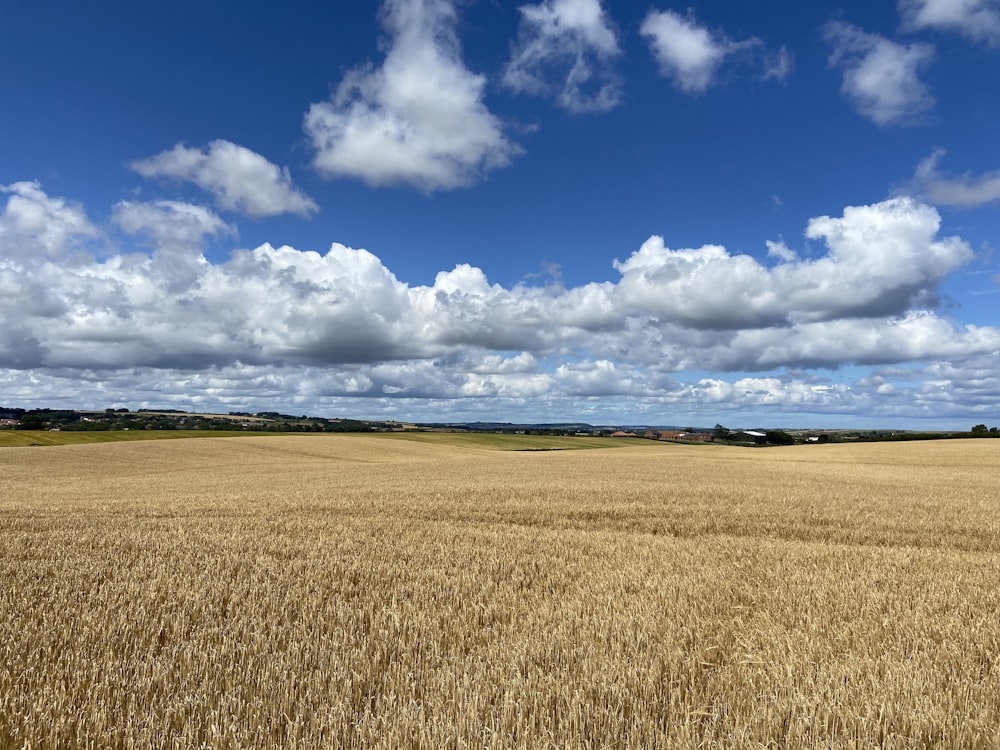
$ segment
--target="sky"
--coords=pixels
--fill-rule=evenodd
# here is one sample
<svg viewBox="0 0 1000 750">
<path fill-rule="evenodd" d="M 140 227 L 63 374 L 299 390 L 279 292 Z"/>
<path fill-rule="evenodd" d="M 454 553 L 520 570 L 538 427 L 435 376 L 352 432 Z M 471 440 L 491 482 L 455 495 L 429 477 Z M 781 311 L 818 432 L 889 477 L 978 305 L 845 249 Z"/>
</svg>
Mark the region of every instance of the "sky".
<svg viewBox="0 0 1000 750">
<path fill-rule="evenodd" d="M 411 421 L 576 422 L 694 426 L 961 429 L 1000 418 L 1000 0 L 871 0 L 834 3 L 629 0 L 387 0 L 367 3 L 295 2 L 0 1 L 0 406 L 31 408 L 169 408 L 205 412 L 276 410 L 314 416 Z"/>
</svg>

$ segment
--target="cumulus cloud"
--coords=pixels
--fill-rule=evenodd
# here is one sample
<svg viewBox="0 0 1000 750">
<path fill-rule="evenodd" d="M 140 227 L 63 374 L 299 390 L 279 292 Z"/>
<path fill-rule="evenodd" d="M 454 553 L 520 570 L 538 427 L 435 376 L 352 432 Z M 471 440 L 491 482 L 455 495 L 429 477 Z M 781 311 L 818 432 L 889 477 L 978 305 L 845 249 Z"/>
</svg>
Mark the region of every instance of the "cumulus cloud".
<svg viewBox="0 0 1000 750">
<path fill-rule="evenodd" d="M 151 241 L 154 248 L 162 250 L 185 251 L 194 248 L 199 250 L 207 237 L 223 234 L 235 234 L 235 228 L 227 224 L 217 215 L 203 206 L 174 201 L 139 202 L 121 201 L 113 207 L 112 221 L 128 233 L 134 235 L 146 235 Z"/>
<path fill-rule="evenodd" d="M 217 140 L 210 143 L 205 150 L 186 147 L 181 144 L 152 157 L 131 162 L 129 167 L 146 178 L 163 177 L 191 182 L 213 195 L 220 208 L 253 217 L 268 217 L 286 213 L 308 216 L 319 210 L 317 204 L 293 184 L 287 167 L 279 167 L 253 151 L 225 140 Z"/>
<path fill-rule="evenodd" d="M 910 31 L 930 29 L 956 32 L 976 42 L 984 42 L 995 46 L 1000 45 L 1000 3 L 995 0 L 899 0 L 898 6 L 905 28 Z"/>
<path fill-rule="evenodd" d="M 782 241 L 766 241 L 767 255 L 776 258 L 783 262 L 793 262 L 798 260 L 798 255 Z"/>
<path fill-rule="evenodd" d="M 174 294 L 182 293 L 198 281 L 202 270 L 208 264 L 202 253 L 205 243 L 209 238 L 236 235 L 236 229 L 205 207 L 176 201 L 137 202 L 121 201 L 113 207 L 111 221 L 126 233 L 144 240 L 153 251 L 147 267 L 148 280 L 156 278 L 162 291 Z"/>
<path fill-rule="evenodd" d="M 927 86 L 919 77 L 919 72 L 935 59 L 934 46 L 922 44 L 903 45 L 843 22 L 829 22 L 824 28 L 824 38 L 832 48 L 829 63 L 843 71 L 842 92 L 862 115 L 880 126 L 912 123 L 928 113 L 934 106 L 934 100 Z"/>
<path fill-rule="evenodd" d="M 462 62 L 456 29 L 457 13 L 451 0 L 385 0 L 380 17 L 390 41 L 382 67 L 364 66 L 349 71 L 330 100 L 311 105 L 303 124 L 316 152 L 313 165 L 325 177 L 356 177 L 373 186 L 405 184 L 427 191 L 456 188 L 474 183 L 492 169 L 507 165 L 520 149 L 508 140 L 500 120 L 489 111 L 483 101 L 486 78 L 468 70 Z"/>
<path fill-rule="evenodd" d="M 60 198 L 49 197 L 37 182 L 23 181 L 0 187 L 0 193 L 9 195 L 6 205 L 0 213 L 0 256 L 10 258 L 39 256 L 60 257 L 86 240 L 97 236 L 98 230 L 89 221 L 82 207 Z"/>
<path fill-rule="evenodd" d="M 951 176 L 939 170 L 938 165 L 945 155 L 945 149 L 936 149 L 925 159 L 918 164 L 913 178 L 903 190 L 936 205 L 970 208 L 1000 201 L 1000 170 L 994 170 L 977 175 L 967 172 L 957 176 Z"/>
<path fill-rule="evenodd" d="M 567 288 L 562 285 L 505 287 L 490 282 L 482 270 L 466 264 L 439 273 L 431 285 L 411 285 L 397 278 L 374 253 L 334 243 L 325 254 L 269 245 L 234 251 L 222 263 L 205 260 L 201 246 L 232 231 L 214 212 L 190 204 L 120 202 L 111 213 L 117 229 L 149 244 L 150 252 L 113 251 L 101 258 L 75 252 L 74 240 L 100 234 L 76 205 L 47 195 L 33 182 L 4 188 L 10 196 L 0 215 L 0 396 L 16 400 L 29 380 L 37 399 L 74 377 L 78 393 L 146 393 L 161 405 L 208 403 L 242 410 L 248 399 L 329 408 L 365 397 L 388 419 L 392 400 L 406 409 L 459 409 L 453 402 L 500 402 L 515 410 L 529 401 L 580 416 L 625 400 L 636 410 L 680 404 L 800 405 L 821 410 L 857 407 L 855 395 L 801 377 L 776 381 L 773 371 L 790 368 L 833 371 L 847 363 L 869 367 L 996 358 L 1000 348 L 1000 328 L 957 325 L 933 311 L 936 285 L 973 256 L 961 238 L 941 236 L 936 209 L 905 197 L 847 209 L 839 216 L 814 217 L 806 226 L 805 237 L 826 247 L 824 254 L 802 257 L 783 243 L 770 243 L 771 264 L 712 245 L 674 251 L 656 236 L 615 265 L 619 279 Z M 713 371 L 714 377 L 684 384 L 678 374 Z M 64 222 L 57 232 L 37 213 Z M 912 389 L 888 380 L 883 391 Z"/>
<path fill-rule="evenodd" d="M 710 245 L 695 249 L 671 250 L 660 237 L 652 237 L 625 261 L 614 264 L 623 276 L 617 288 L 632 309 L 695 328 L 735 329 L 785 325 L 834 318 L 900 315 L 922 301 L 947 274 L 972 259 L 972 249 L 958 238 L 935 239 L 941 222 L 936 210 L 903 197 L 870 206 L 848 207 L 841 218 L 819 217 L 810 221 L 805 236 L 824 241 L 830 252 L 815 260 L 794 261 L 787 247 L 772 244 L 771 248 L 784 262 L 770 270 L 750 255 L 732 255 L 723 247 Z"/>
<path fill-rule="evenodd" d="M 556 92 L 557 102 L 567 110 L 576 113 L 608 111 L 618 105 L 621 99 L 620 80 L 610 67 L 613 60 L 621 54 L 617 37 L 599 0 L 546 0 L 540 4 L 520 7 L 521 21 L 518 40 L 503 74 L 503 84 L 514 91 L 540 95 Z"/>
<path fill-rule="evenodd" d="M 793 65 L 792 55 L 783 47 L 776 52 L 767 51 L 760 39 L 753 37 L 739 41 L 733 40 L 720 32 L 714 33 L 700 23 L 691 15 L 683 16 L 673 11 L 650 10 L 640 28 L 640 33 L 646 37 L 665 77 L 670 78 L 679 89 L 690 94 L 700 94 L 707 90 L 716 80 L 719 70 L 726 59 L 739 53 L 752 62 L 752 55 L 758 56 L 762 79 L 783 81 L 790 75 Z"/>
<path fill-rule="evenodd" d="M 606 360 L 572 362 L 560 365 L 556 370 L 555 377 L 559 383 L 561 390 L 572 396 L 599 396 L 603 397 L 628 395 L 637 396 L 648 393 L 649 389 L 642 374 L 620 370 L 613 361 Z"/>
</svg>

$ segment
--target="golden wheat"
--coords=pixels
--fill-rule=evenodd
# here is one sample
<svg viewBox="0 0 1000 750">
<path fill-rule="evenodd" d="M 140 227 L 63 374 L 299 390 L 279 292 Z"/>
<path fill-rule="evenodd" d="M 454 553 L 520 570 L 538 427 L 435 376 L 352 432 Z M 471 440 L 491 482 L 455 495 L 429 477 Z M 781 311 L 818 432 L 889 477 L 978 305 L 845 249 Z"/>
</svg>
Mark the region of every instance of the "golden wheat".
<svg viewBox="0 0 1000 750">
<path fill-rule="evenodd" d="M 812 446 L 767 450 L 649 444 L 614 450 L 516 453 L 374 436 L 283 437 L 6 449 L 0 453 L 0 747 L 225 748 L 762 748 L 1000 748 L 1000 503 L 997 496 L 1000 443 L 988 441 Z"/>
</svg>

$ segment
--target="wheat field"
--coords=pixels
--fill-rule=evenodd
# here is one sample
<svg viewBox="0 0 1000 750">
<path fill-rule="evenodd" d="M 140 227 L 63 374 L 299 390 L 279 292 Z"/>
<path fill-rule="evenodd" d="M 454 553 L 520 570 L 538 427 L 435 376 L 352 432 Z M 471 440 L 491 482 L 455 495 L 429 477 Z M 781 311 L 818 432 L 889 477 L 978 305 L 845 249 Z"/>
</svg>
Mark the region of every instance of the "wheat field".
<svg viewBox="0 0 1000 750">
<path fill-rule="evenodd" d="M 0 450 L 0 748 L 998 748 L 1000 732 L 1000 441 L 806 446 L 762 450 L 648 443 L 580 451 L 503 451 L 503 444 L 381 436 L 319 435 L 161 441 Z"/>
</svg>

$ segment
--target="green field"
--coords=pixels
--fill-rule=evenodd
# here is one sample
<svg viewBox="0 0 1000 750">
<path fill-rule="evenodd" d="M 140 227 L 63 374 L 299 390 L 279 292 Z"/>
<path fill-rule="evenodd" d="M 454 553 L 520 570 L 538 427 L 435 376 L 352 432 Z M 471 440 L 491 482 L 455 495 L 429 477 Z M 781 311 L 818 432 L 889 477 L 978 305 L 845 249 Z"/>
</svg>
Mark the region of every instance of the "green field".
<svg viewBox="0 0 1000 750">
<path fill-rule="evenodd" d="M 217 437 L 243 437 L 266 433 L 255 433 L 243 431 L 154 430 L 64 431 L 3 430 L 0 434 L 0 447 L 57 446 L 132 441 Z"/>
<path fill-rule="evenodd" d="M 634 444 L 635 439 L 627 439 L 596 437 L 572 437 L 478 433 L 416 432 L 364 433 L 359 436 L 372 439 L 405 440 L 430 444 L 502 450 L 564 450 L 618 447 Z M 0 430 L 0 447 L 56 446 L 129 441 L 233 437 L 290 437 L 298 433 L 277 433 L 248 431 L 186 430 L 82 431 L 32 431 Z M 336 439 L 336 433 L 317 437 L 331 440 Z"/>
</svg>

